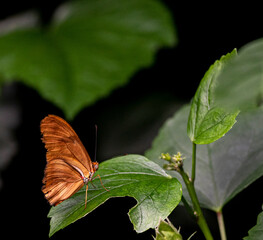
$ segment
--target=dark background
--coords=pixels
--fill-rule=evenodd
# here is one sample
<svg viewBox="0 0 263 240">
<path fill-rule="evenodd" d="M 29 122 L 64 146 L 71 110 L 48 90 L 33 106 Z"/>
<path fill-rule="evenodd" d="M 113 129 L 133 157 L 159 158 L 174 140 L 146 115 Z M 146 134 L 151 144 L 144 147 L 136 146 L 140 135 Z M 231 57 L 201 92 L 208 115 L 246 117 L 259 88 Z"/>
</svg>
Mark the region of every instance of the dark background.
<svg viewBox="0 0 263 240">
<path fill-rule="evenodd" d="M 256 5 L 252 0 L 247 5 L 211 4 L 205 5 L 168 1 L 163 1 L 172 13 L 180 44 L 170 49 L 162 49 L 157 53 L 154 65 L 135 74 L 127 85 L 112 92 L 110 96 L 99 101 L 94 105 L 81 111 L 71 123 L 73 127 L 79 135 L 91 156 L 94 156 L 94 124 L 98 124 L 98 147 L 97 160 L 100 162 L 115 156 L 130 153 L 143 154 L 150 146 L 159 129 L 166 119 L 171 116 L 182 104 L 190 101 L 202 77 L 211 64 L 222 55 L 263 36 L 261 4 Z M 50 208 L 41 191 L 43 172 L 45 165 L 45 149 L 40 140 L 39 124 L 42 118 L 51 113 L 64 117 L 62 111 L 40 97 L 36 91 L 18 83 L 13 83 L 3 87 L 3 101 L 19 106 L 19 124 L 14 130 L 14 135 L 18 142 L 18 151 L 1 175 L 3 184 L 0 194 L 1 218 L 1 235 L 11 239 L 11 237 L 25 237 L 29 239 L 48 239 L 49 225 L 47 214 Z M 153 231 L 138 234 L 134 231 L 127 214 L 129 209 L 137 203 L 133 198 L 116 198 L 111 199 L 84 218 L 55 234 L 52 239 L 61 239 L 70 238 L 77 239 L 101 239 L 106 238 L 123 239 L 152 239 Z M 226 229 L 229 239 L 234 240 L 246 236 L 249 229 L 255 225 L 257 216 L 261 210 L 262 198 L 258 189 L 262 189 L 262 177 L 246 189 L 225 206 L 224 210 Z M 47 24 L 55 8 L 64 1 L 16 1 L 10 0 L 0 10 L 0 19 L 28 10 L 35 9 L 40 13 L 43 25 Z M 179 207 L 171 214 L 170 219 L 177 227 L 181 226 L 181 232 L 186 238 L 197 229 L 198 233 L 192 239 L 203 239 L 202 235 L 193 221 L 189 218 L 184 210 Z M 217 223 L 214 213 L 205 210 L 214 235 L 218 235 Z"/>
</svg>

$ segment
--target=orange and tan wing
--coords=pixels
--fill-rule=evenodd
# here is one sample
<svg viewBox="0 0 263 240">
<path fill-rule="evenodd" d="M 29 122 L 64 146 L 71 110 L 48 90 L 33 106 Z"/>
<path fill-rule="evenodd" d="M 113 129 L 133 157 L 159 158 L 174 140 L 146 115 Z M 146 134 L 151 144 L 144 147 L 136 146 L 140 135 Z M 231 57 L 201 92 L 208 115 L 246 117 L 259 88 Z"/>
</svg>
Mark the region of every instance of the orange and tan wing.
<svg viewBox="0 0 263 240">
<path fill-rule="evenodd" d="M 93 172 L 92 162 L 86 150 L 75 132 L 67 122 L 58 116 L 50 115 L 41 120 L 41 132 L 43 136 L 42 140 L 45 144 L 47 151 L 46 157 L 47 163 L 45 170 L 45 175 L 43 181 L 44 185 L 42 190 L 46 198 L 51 205 L 57 205 L 71 196 L 80 189 L 84 185 L 83 178 L 85 176 L 89 176 L 89 172 Z"/>
</svg>

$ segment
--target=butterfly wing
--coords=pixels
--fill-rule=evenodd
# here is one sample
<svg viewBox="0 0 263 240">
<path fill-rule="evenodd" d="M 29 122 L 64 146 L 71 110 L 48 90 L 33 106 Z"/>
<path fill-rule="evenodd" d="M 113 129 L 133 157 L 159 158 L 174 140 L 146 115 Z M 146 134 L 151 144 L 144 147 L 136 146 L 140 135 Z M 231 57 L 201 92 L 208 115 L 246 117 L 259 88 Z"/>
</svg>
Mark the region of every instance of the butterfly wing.
<svg viewBox="0 0 263 240">
<path fill-rule="evenodd" d="M 93 172 L 92 162 L 86 150 L 75 132 L 67 122 L 58 116 L 50 115 L 41 120 L 41 132 L 43 136 L 42 140 L 45 144 L 47 151 L 46 157 L 47 163 L 45 170 L 45 175 L 43 181 L 44 185 L 42 190 L 45 196 L 51 205 L 56 205 L 73 195 L 76 192 L 84 185 L 83 178 L 89 176 L 90 172 Z"/>
<path fill-rule="evenodd" d="M 84 184 L 78 173 L 75 172 L 74 169 L 63 160 L 58 158 L 58 159 L 48 162 L 46 166 L 45 172 L 45 176 L 43 180 L 44 185 L 42 190 L 45 195 L 46 199 L 48 200 L 51 205 L 57 205 L 71 196 L 81 188 Z"/>
</svg>

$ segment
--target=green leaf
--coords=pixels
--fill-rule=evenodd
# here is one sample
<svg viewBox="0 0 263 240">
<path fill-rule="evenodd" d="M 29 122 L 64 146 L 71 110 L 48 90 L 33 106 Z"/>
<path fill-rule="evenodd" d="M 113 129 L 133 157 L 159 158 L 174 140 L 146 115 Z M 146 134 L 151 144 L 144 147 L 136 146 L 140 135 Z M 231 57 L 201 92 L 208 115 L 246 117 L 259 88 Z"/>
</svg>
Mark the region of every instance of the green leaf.
<svg viewBox="0 0 263 240">
<path fill-rule="evenodd" d="M 118 157 L 104 162 L 100 164 L 99 174 L 105 187 L 111 191 L 107 192 L 101 185 L 99 179 L 94 179 L 93 182 L 96 188 L 89 184 L 87 207 L 85 210 L 85 187 L 77 193 L 57 206 L 51 208 L 48 216 L 51 220 L 50 237 L 59 230 L 64 228 L 79 219 L 85 216 L 107 200 L 112 197 L 122 197 L 127 196 L 134 197 L 137 201 L 137 205 L 129 211 L 129 217 L 137 232 L 142 232 L 157 226 L 160 218 L 166 218 L 180 202 L 182 193 L 181 185 L 178 180 L 166 174 L 165 171 L 153 162 L 140 155 L 127 155 L 122 157 Z"/>
<path fill-rule="evenodd" d="M 161 220 L 157 229 L 156 230 L 156 236 L 155 240 L 181 240 L 183 239 L 181 235 L 177 229 L 173 226 L 171 222 L 169 222 Z"/>
<path fill-rule="evenodd" d="M 166 8 L 159 1 L 141 0 L 124 0 L 120 1 L 112 0 L 87 0 L 85 1 L 71 1 L 61 6 L 56 12 L 50 26 L 42 30 L 37 28 L 14 31 L 0 37 L 0 75 L 2 80 L 7 81 L 16 79 L 35 89 L 45 98 L 54 103 L 63 110 L 68 118 L 72 118 L 84 107 L 92 104 L 97 100 L 108 95 L 112 90 L 125 84 L 138 69 L 149 66 L 153 62 L 156 51 L 163 46 L 172 46 L 176 43 L 172 19 Z"/>
<path fill-rule="evenodd" d="M 251 42 L 244 46 L 238 51 L 238 55 L 231 60 L 227 65 L 218 78 L 218 85 L 215 91 L 216 97 L 221 106 L 227 106 L 231 109 L 238 109 L 242 110 L 260 105 L 263 101 L 263 38 L 262 38 L 255 41 Z"/>
<path fill-rule="evenodd" d="M 263 108 L 259 108 L 248 112 L 241 113 L 237 119 L 237 124 L 235 124 L 232 130 L 222 138 L 215 142 L 208 145 L 197 145 L 196 178 L 195 185 L 199 201 L 203 207 L 216 211 L 221 210 L 225 204 L 233 198 L 237 194 L 258 178 L 263 175 L 263 124 Z M 186 158 L 184 161 L 184 167 L 186 172 L 191 172 L 192 143 L 187 136 L 186 130 L 187 128 L 187 120 L 190 107 L 186 106 L 180 110 L 170 119 L 166 122 L 153 142 L 152 148 L 145 153 L 148 158 L 162 166 L 168 162 L 159 158 L 161 153 L 167 153 L 174 154 L 180 151 Z M 174 171 L 166 171 L 172 176 L 180 178 L 178 174 Z M 185 197 L 190 200 L 185 187 L 183 183 L 183 192 Z"/>
<path fill-rule="evenodd" d="M 262 240 L 263 238 L 263 212 L 261 212 L 258 216 L 256 227 L 255 225 L 250 231 L 249 229 L 248 236 L 243 239 L 246 240 Z"/>
<path fill-rule="evenodd" d="M 236 123 L 235 119 L 239 112 L 240 111 L 235 111 L 229 112 L 222 108 L 217 107 L 215 104 L 214 90 L 217 83 L 217 79 L 223 69 L 227 64 L 231 58 L 236 55 L 236 50 L 233 50 L 233 52 L 221 57 L 221 59 L 216 61 L 209 69 L 204 76 L 200 83 L 192 102 L 191 107 L 188 123 L 187 133 L 192 142 L 199 144 L 208 144 L 213 142 L 217 140 L 226 134 L 232 127 Z"/>
</svg>

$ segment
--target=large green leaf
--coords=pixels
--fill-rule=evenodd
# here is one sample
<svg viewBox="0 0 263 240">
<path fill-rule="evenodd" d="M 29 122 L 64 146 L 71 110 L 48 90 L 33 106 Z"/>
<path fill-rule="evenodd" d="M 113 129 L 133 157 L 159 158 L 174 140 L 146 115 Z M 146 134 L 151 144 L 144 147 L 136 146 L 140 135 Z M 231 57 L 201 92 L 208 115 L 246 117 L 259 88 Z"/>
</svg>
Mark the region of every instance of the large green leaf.
<svg viewBox="0 0 263 240">
<path fill-rule="evenodd" d="M 152 0 L 87 0 L 69 2 L 59 8 L 55 14 L 50 26 L 43 30 L 37 29 L 38 28 L 14 31 L 0 37 L 0 75 L 3 81 L 17 79 L 34 88 L 45 98 L 54 103 L 63 110 L 68 118 L 72 118 L 80 109 L 107 95 L 113 89 L 126 83 L 133 73 L 140 68 L 148 66 L 152 63 L 155 52 L 162 46 L 171 46 L 175 44 L 175 36 L 171 15 L 160 2 Z"/>
<path fill-rule="evenodd" d="M 206 73 L 201 81 L 199 86 L 196 92 L 191 105 L 190 115 L 189 115 L 187 132 L 189 137 L 191 141 L 197 144 L 208 144 L 217 140 L 230 130 L 236 121 L 234 121 L 239 111 L 235 111 L 229 112 L 228 110 L 221 107 L 217 107 L 214 102 L 214 89 L 217 84 L 217 79 L 220 74 L 231 58 L 236 55 L 236 49 L 233 52 L 221 57 L 221 59 L 216 61 L 209 69 Z"/>
<path fill-rule="evenodd" d="M 263 100 L 263 38 L 262 38 L 255 41 L 251 42 L 244 46 L 238 51 L 238 55 L 231 60 L 227 65 L 218 78 L 218 85 L 215 91 L 218 103 L 219 101 L 222 106 L 228 106 L 230 110 L 231 108 L 244 109 L 259 105 Z"/>
<path fill-rule="evenodd" d="M 263 175 L 263 124 L 263 109 L 259 108 L 245 113 L 241 113 L 237 119 L 237 122 L 229 133 L 217 141 L 208 145 L 197 145 L 197 153 L 196 180 L 195 185 L 200 203 L 204 207 L 216 211 L 221 210 L 224 205 L 238 193 L 258 178 Z M 151 149 L 146 152 L 146 156 L 162 166 L 167 162 L 159 158 L 161 153 L 167 153 L 174 154 L 180 151 L 186 158 L 184 161 L 184 167 L 187 172 L 191 173 L 191 164 L 192 144 L 188 137 L 186 132 L 187 128 L 187 120 L 190 109 L 187 105 L 180 110 L 170 119 L 164 124 L 155 140 Z M 169 174 L 179 179 L 178 173 L 169 170 Z M 189 199 L 185 186 L 183 185 L 183 194 Z"/>
<path fill-rule="evenodd" d="M 262 240 L 263 238 L 263 212 L 261 212 L 258 216 L 257 222 L 256 226 L 254 226 L 251 230 L 250 229 L 248 233 L 249 235 L 243 239 L 246 240 Z"/>
<path fill-rule="evenodd" d="M 102 163 L 98 172 L 102 179 L 103 183 L 110 191 L 105 191 L 101 185 L 99 179 L 94 179 L 93 182 L 96 188 L 89 184 L 87 207 L 85 210 L 85 187 L 69 199 L 63 202 L 56 207 L 52 207 L 48 215 L 51 219 L 50 236 L 59 230 L 65 227 L 88 214 L 111 197 L 120 197 L 127 196 L 134 197 L 137 201 L 137 205 L 129 211 L 129 217 L 137 232 L 143 232 L 150 228 L 154 228 L 158 225 L 160 218 L 166 218 L 179 203 L 181 199 L 182 191 L 182 187 L 178 180 L 166 174 L 165 171 L 153 162 L 140 155 L 128 155 L 109 160 Z"/>
</svg>

